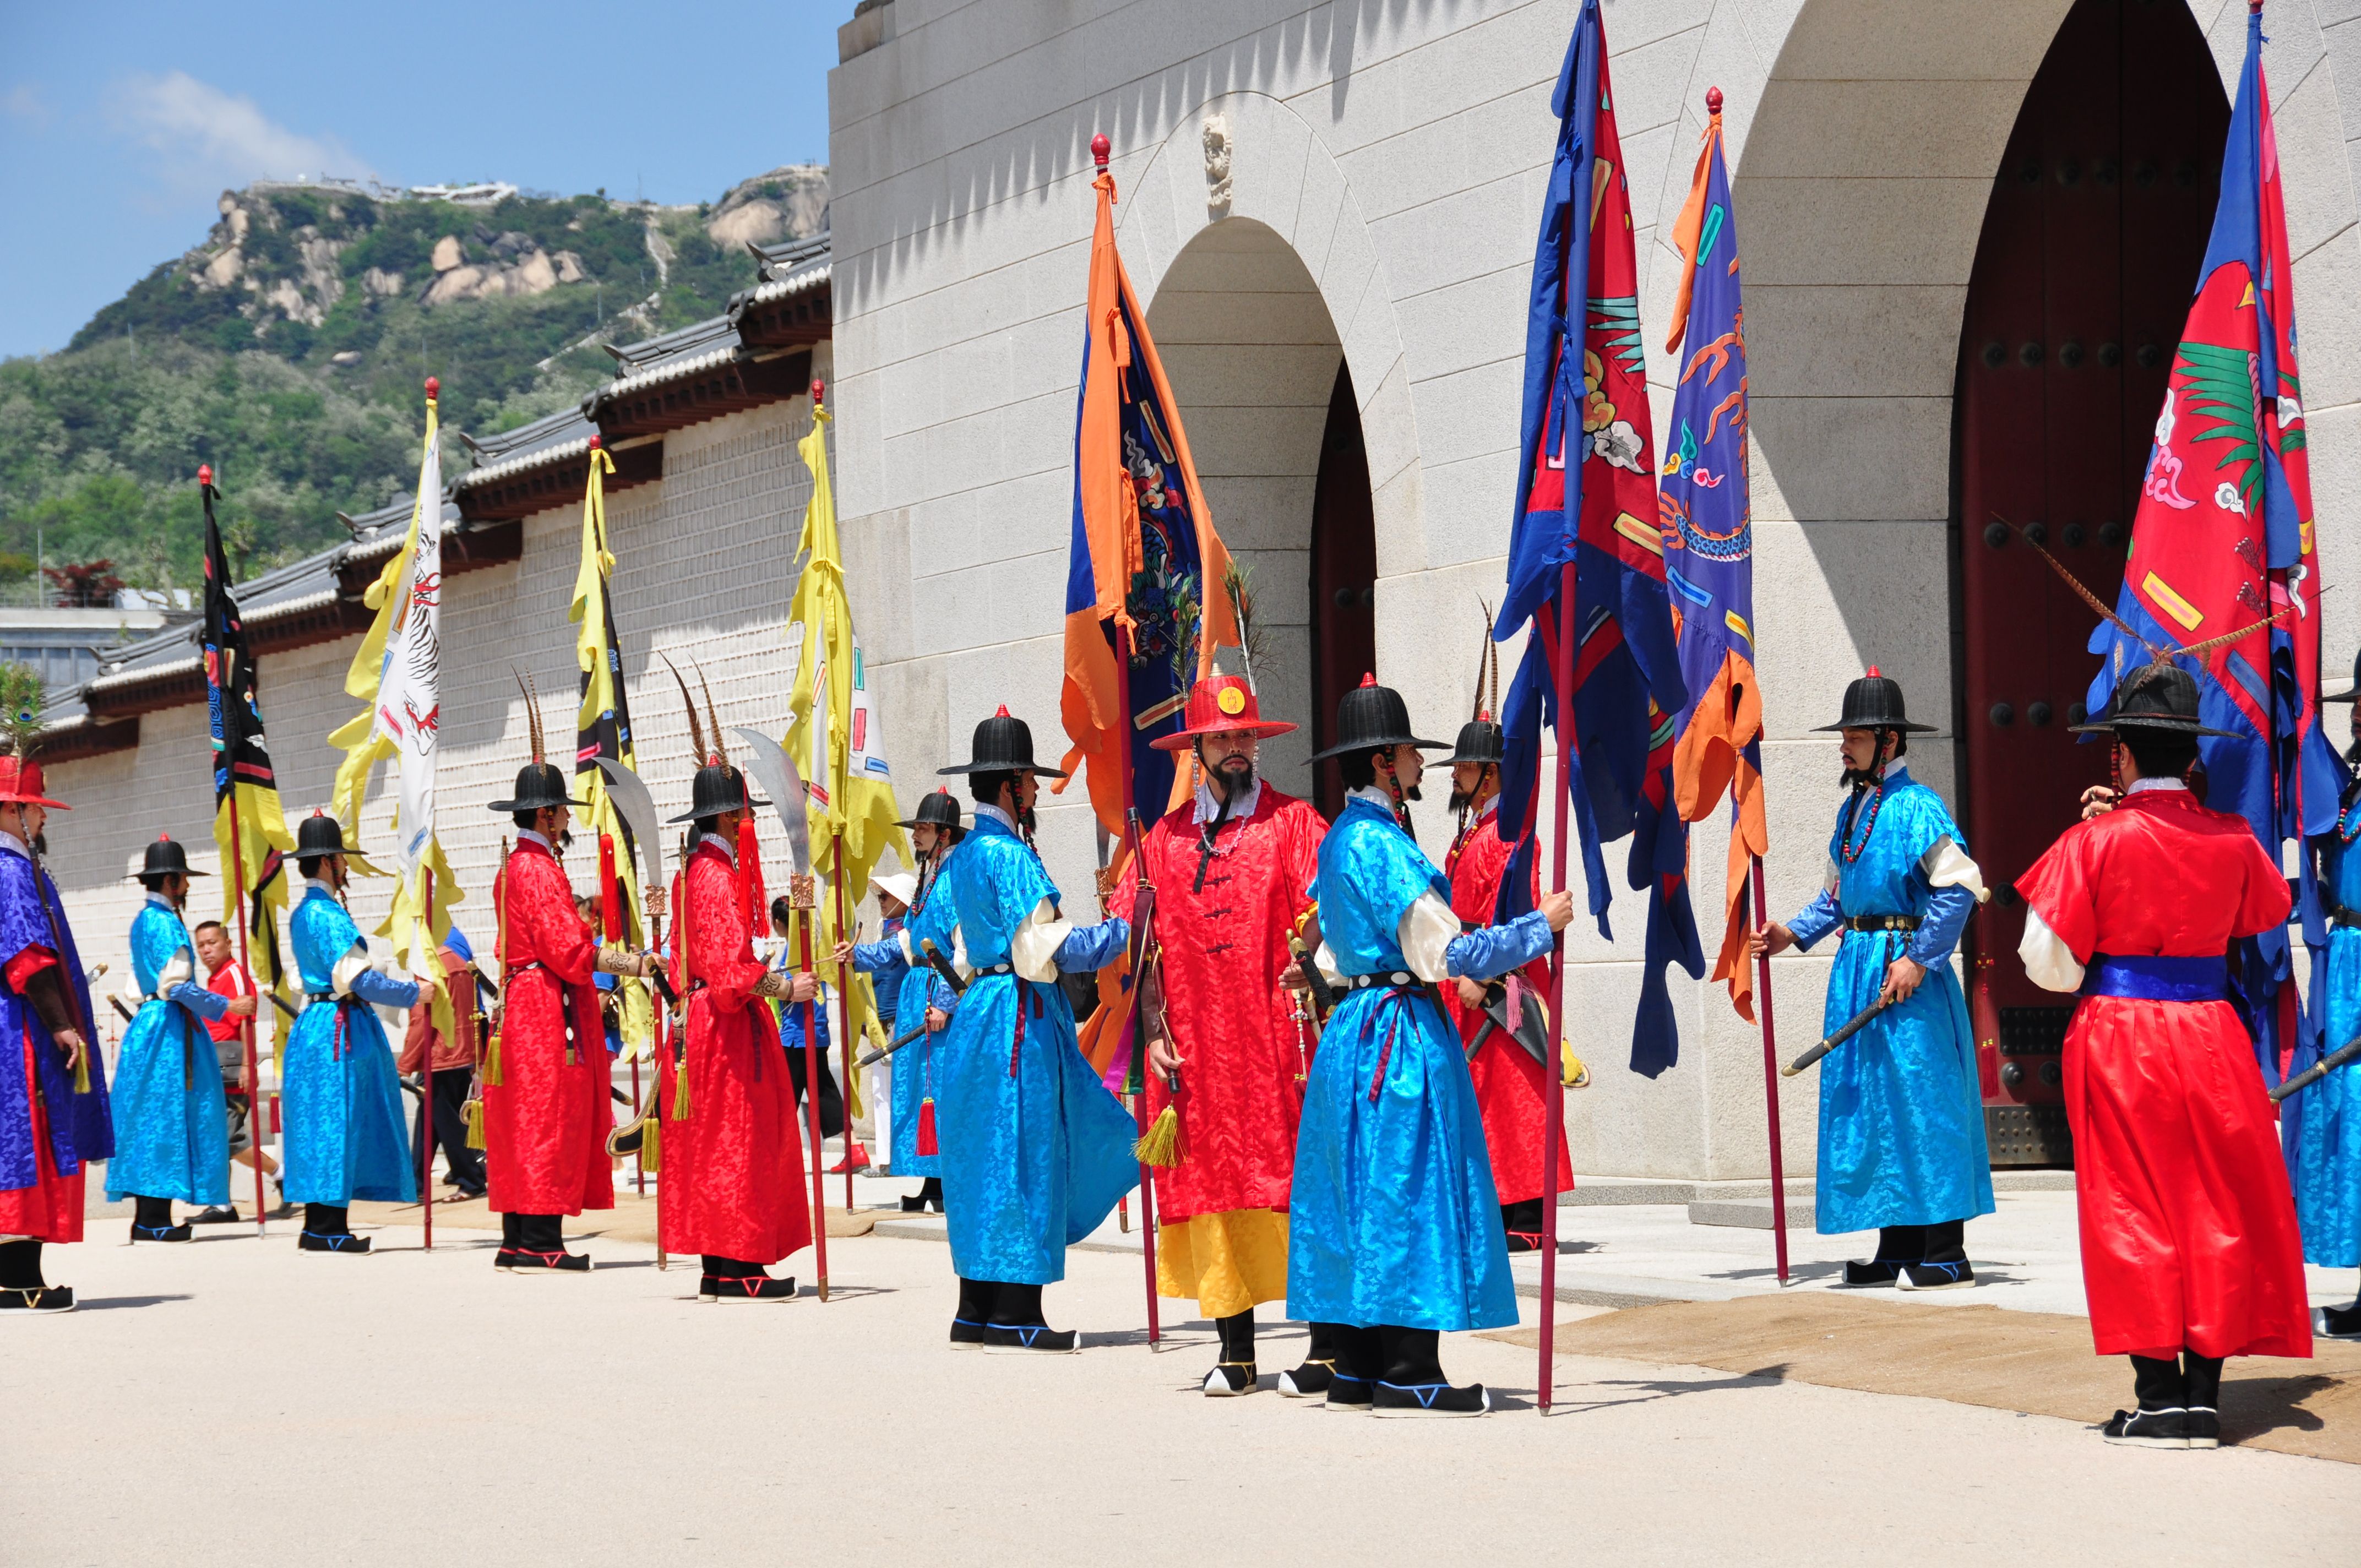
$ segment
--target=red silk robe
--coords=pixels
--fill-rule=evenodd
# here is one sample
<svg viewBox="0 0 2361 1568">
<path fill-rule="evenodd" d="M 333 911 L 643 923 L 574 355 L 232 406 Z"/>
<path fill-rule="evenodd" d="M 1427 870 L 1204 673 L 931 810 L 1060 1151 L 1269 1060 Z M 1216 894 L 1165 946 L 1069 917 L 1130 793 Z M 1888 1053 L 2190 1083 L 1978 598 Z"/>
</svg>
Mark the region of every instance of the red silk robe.
<svg viewBox="0 0 2361 1568">
<path fill-rule="evenodd" d="M 1543 1068 L 1515 1042 L 1496 1031 L 1468 1065 L 1483 1122 L 1496 1190 L 1503 1206 L 1542 1197 L 1547 1089 Z M 1452 845 L 1445 861 L 1454 912 L 1465 925 L 1493 925 L 1497 900 L 1513 847 L 1497 832 L 1497 809 L 1488 810 Z M 1484 1019 L 1480 1010 L 1462 1006 L 1455 981 L 1445 981 L 1441 989 L 1464 1045 L 1472 1042 Z M 1520 972 L 1542 1000 L 1548 996 L 1548 962 L 1539 959 Z M 1575 1188 L 1569 1153 L 1562 1126 L 1558 1132 L 1559 1192 Z M 1538 899 L 1537 866 L 1530 893 Z"/>
<path fill-rule="evenodd" d="M 660 1063 L 661 1122 L 660 1236 L 666 1253 L 702 1254 L 762 1265 L 774 1263 L 810 1245 L 811 1222 L 800 1177 L 802 1148 L 793 1088 L 769 1009 L 752 991 L 766 971 L 754 955 L 733 861 L 717 838 L 708 835 L 688 856 L 685 908 L 673 940 L 686 958 L 691 982 L 686 1035 L 689 1100 L 687 1119 L 675 1119 L 675 1074 L 670 1062 Z"/>
<path fill-rule="evenodd" d="M 1142 841 L 1146 866 L 1157 891 L 1156 921 L 1162 946 L 1167 1017 L 1176 1048 L 1184 1060 L 1179 1109 L 1188 1157 L 1181 1164 L 1155 1171 L 1159 1221 L 1177 1224 L 1195 1215 L 1287 1207 L 1311 1039 L 1299 1041 L 1292 994 L 1278 984 L 1291 958 L 1286 941 L 1295 918 L 1306 907 L 1326 824 L 1313 807 L 1264 783 L 1253 814 L 1223 826 L 1201 892 L 1195 888 L 1202 838 L 1191 800 L 1155 823 Z M 1133 913 L 1136 879 L 1123 878 L 1109 912 L 1127 920 Z M 1152 1119 L 1172 1097 L 1159 1074 L 1148 1073 L 1148 1113 Z"/>
<path fill-rule="evenodd" d="M 36 1182 L 30 1187 L 0 1191 L 0 1235 L 28 1237 L 62 1245 L 83 1240 L 86 1163 L 71 1175 L 60 1174 L 52 1152 L 50 1129 L 37 1062 L 41 1047 L 28 1021 L 16 1042 L 0 1040 L 0 1049 L 21 1050 L 27 1093 L 28 1133 L 36 1161 Z M 22 998 L 32 975 L 58 962 L 53 951 L 36 945 L 23 948 L 6 962 L 5 983 Z M 95 1064 L 100 1048 L 94 1040 L 88 1045 Z M 29 1000 L 21 1003 L 29 1021 L 33 1011 Z"/>
<path fill-rule="evenodd" d="M 570 1215 L 613 1207 L 612 1176 L 605 1144 L 614 1122 L 608 1088 L 609 1066 L 592 971 L 597 949 L 589 928 L 577 915 L 570 883 L 556 858 L 537 841 L 519 840 L 496 883 L 495 901 L 502 935 L 503 1013 L 500 1044 L 500 1081 L 483 1090 L 489 1207 L 498 1212 Z M 445 1070 L 438 1049 L 436 1070 Z"/>
<path fill-rule="evenodd" d="M 2096 1353 L 2173 1358 L 2186 1346 L 2203 1355 L 2311 1355 L 2311 1329 L 2296 1216 L 2269 1104 L 2249 1036 L 2229 1002 L 2166 1002 L 2091 994 L 2079 1003 L 2063 1046 L 2064 1092 L 2074 1141 L 2081 1256 Z M 2240 817 L 2206 810 L 2183 790 L 2136 793 L 2113 812 L 2070 828 L 2015 884 L 2031 907 L 2084 966 L 2096 956 L 2218 956 L 2231 940 L 2283 924 L 2290 907 L 2285 879 Z"/>
</svg>

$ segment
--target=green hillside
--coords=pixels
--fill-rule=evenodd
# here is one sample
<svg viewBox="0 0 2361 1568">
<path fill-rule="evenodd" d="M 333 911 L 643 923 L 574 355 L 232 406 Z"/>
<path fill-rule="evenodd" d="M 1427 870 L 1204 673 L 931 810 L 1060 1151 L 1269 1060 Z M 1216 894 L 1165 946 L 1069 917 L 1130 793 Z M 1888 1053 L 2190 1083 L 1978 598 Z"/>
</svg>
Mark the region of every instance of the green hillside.
<svg viewBox="0 0 2361 1568">
<path fill-rule="evenodd" d="M 316 187 L 265 186 L 224 195 L 221 218 L 201 246 L 161 265 L 94 316 L 61 354 L 0 363 L 0 581 L 39 544 L 49 563 L 107 556 L 135 587 L 190 587 L 199 580 L 198 464 L 215 466 L 230 546 L 243 575 L 315 551 L 346 537 L 332 514 L 381 506 L 413 485 L 423 425 L 422 380 L 441 378 L 445 422 L 476 433 L 506 429 L 572 404 L 614 369 L 599 341 L 626 343 L 716 314 L 757 275 L 743 241 L 803 236 L 825 224 L 826 170 L 775 170 L 697 208 L 515 194 L 486 206 Z"/>
</svg>

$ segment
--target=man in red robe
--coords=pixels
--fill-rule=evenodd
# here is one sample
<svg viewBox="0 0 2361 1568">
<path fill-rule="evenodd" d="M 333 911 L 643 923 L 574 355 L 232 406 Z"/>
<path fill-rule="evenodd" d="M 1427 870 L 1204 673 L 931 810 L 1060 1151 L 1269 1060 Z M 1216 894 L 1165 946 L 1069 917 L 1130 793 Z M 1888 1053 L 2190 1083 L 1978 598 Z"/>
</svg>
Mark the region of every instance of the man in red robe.
<svg viewBox="0 0 2361 1568">
<path fill-rule="evenodd" d="M 1474 1048 L 1467 1063 L 1479 1107 L 1510 1253 L 1534 1251 L 1542 1245 L 1546 1113 L 1546 1067 L 1508 1032 L 1496 1026 L 1485 1032 L 1487 983 L 1460 978 L 1443 991 L 1464 1045 Z M 1468 930 L 1495 924 L 1500 889 L 1514 846 L 1500 831 L 1498 817 L 1499 764 L 1503 752 L 1503 731 L 1486 714 L 1462 726 L 1455 750 L 1451 804 L 1461 824 L 1444 864 L 1451 885 L 1453 912 Z M 1547 993 L 1548 966 L 1544 959 L 1490 984 L 1522 992 L 1514 999 L 1519 1007 L 1542 1005 Z M 1562 1125 L 1557 1131 L 1559 1192 L 1574 1189 L 1570 1156 Z M 1528 907 L 1539 905 L 1537 867 L 1529 869 Z M 1546 1029 L 1528 1037 L 1548 1038 Z"/>
<path fill-rule="evenodd" d="M 2082 992 L 2063 1047 L 2064 1091 L 2074 1141 L 2081 1255 L 2096 1352 L 2132 1359 L 2137 1404 L 2104 1424 L 2108 1442 L 2170 1448 L 2215 1448 L 2222 1363 L 2231 1354 L 2311 1355 L 2312 1332 L 2293 1201 L 2251 1039 L 2226 994 L 2228 943 L 2285 923 L 2290 903 L 2284 876 L 2242 817 L 2202 807 L 2181 781 L 2199 755 L 2198 696 L 2194 678 L 2175 665 L 2152 664 L 2124 681 L 2111 712 L 2081 730 L 2110 731 L 2125 793 L 2098 788 L 2086 795 L 2086 820 L 2069 829 L 2016 884 L 2028 907 L 2020 954 L 2033 981 L 2053 991 Z"/>
<path fill-rule="evenodd" d="M 489 1207 L 502 1215 L 504 1234 L 494 1266 L 503 1272 L 589 1272 L 592 1260 L 565 1249 L 560 1217 L 613 1208 L 613 1190 L 605 1142 L 613 1124 L 595 971 L 643 974 L 648 961 L 619 948 L 600 949 L 577 911 L 570 884 L 557 856 L 569 836 L 571 800 L 564 773 L 537 756 L 517 776 L 514 798 L 491 804 L 490 809 L 512 814 L 518 839 L 493 888 L 504 995 L 495 1062 L 487 1062 L 483 1099 Z"/>
<path fill-rule="evenodd" d="M 1183 729 L 1153 743 L 1164 750 L 1191 749 L 1199 779 L 1192 798 L 1160 818 L 1143 838 L 1143 868 L 1155 892 L 1153 934 L 1162 955 L 1156 981 L 1144 992 L 1150 1116 L 1176 1104 L 1186 1152 L 1180 1163 L 1156 1170 L 1159 1294 L 1196 1299 L 1219 1332 L 1221 1357 L 1202 1384 L 1207 1396 L 1241 1395 L 1256 1387 L 1255 1307 L 1287 1296 L 1287 1209 L 1310 1042 L 1310 1025 L 1278 978 L 1290 963 L 1289 933 L 1309 905 L 1325 822 L 1308 803 L 1279 791 L 1257 773 L 1258 740 L 1297 727 L 1261 718 L 1254 692 L 1238 677 L 1216 676 L 1197 683 L 1188 697 Z M 1282 1393 L 1323 1396 L 1335 1352 L 1318 1323 L 1305 1365 L 1281 1376 Z M 1137 877 L 1121 878 L 1108 914 L 1129 921 L 1137 908 Z"/>
<path fill-rule="evenodd" d="M 664 1252 L 702 1255 L 701 1300 L 793 1299 L 796 1281 L 768 1275 L 765 1267 L 810 1245 L 811 1221 L 800 1179 L 802 1147 L 791 1078 L 763 997 L 796 1004 L 813 998 L 818 985 L 810 972 L 786 975 L 769 970 L 755 958 L 751 940 L 763 905 L 749 795 L 742 774 L 715 752 L 694 776 L 691 811 L 673 820 L 695 824 L 687 861 L 675 886 L 675 987 L 687 996 L 686 1027 L 677 1038 L 674 1060 L 659 1068 L 661 1175 L 659 1234 Z"/>
</svg>

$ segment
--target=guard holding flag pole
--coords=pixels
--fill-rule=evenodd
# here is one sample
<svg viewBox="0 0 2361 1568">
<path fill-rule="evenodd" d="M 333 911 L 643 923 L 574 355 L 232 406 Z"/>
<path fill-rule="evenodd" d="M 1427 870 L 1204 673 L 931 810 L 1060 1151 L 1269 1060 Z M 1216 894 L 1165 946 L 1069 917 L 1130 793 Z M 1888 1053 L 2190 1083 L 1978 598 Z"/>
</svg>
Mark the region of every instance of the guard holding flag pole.
<svg viewBox="0 0 2361 1568">
<path fill-rule="evenodd" d="M 1121 918 L 1079 927 L 1060 913 L 1059 892 L 1031 845 L 1038 775 L 1066 776 L 1035 762 L 1030 728 L 1003 708 L 975 727 L 969 761 L 939 770 L 945 775 L 967 774 L 975 808 L 973 831 L 941 872 L 942 914 L 957 925 L 972 970 L 939 1058 L 944 1079 L 938 1113 L 950 1243 L 961 1289 L 949 1343 L 993 1354 L 1071 1353 L 1077 1333 L 1046 1326 L 1042 1288 L 1064 1277 L 1066 1248 L 1092 1233 L 1137 1181 L 1133 1118 L 1100 1080 L 1078 1048 L 1071 1004 L 1057 981 L 1061 973 L 1096 971 L 1126 947 L 1130 928 Z"/>
<path fill-rule="evenodd" d="M 1439 1364 L 1439 1332 L 1514 1325 L 1519 1313 L 1479 1111 L 1463 1049 L 1436 991 L 1455 979 L 1492 980 L 1543 957 L 1572 917 L 1571 896 L 1559 890 L 1509 924 L 1464 932 L 1448 899 L 1450 887 L 1408 832 L 1408 802 L 1419 798 L 1422 750 L 1440 746 L 1412 735 L 1403 698 L 1370 677 L 1339 703 L 1336 744 L 1312 760 L 1337 756 L 1348 799 L 1318 850 L 1319 965 L 1334 988 L 1350 990 L 1328 1019 L 1306 1091 L 1290 1194 L 1288 1302 L 1309 1319 L 1339 1323 L 1339 1362 L 1325 1396 L 1328 1408 L 1398 1416 L 1483 1416 L 1491 1407 L 1484 1387 L 1450 1387 Z"/>
<path fill-rule="evenodd" d="M 2081 1256 L 2096 1353 L 2130 1356 L 2136 1400 L 2103 1426 L 2107 1442 L 2151 1447 L 2216 1448 L 2223 1361 L 2231 1355 L 2310 1356 L 2312 1342 L 2296 1217 L 2266 1093 L 2237 1009 L 2227 1000 L 2230 944 L 2286 923 L 2291 904 L 2286 880 L 2243 817 L 2201 806 L 2182 781 L 2198 762 L 2198 738 L 2225 733 L 2202 726 L 2196 680 L 2175 663 L 2136 666 L 2115 688 L 2108 710 L 2078 731 L 2108 734 L 2123 790 L 2086 791 L 2084 814 L 2016 883 L 2028 907 L 2020 955 L 2036 984 L 2081 996 L 2063 1046 L 2064 1091 L 2074 1143 Z"/>
<path fill-rule="evenodd" d="M 1820 730 L 1840 732 L 1844 783 L 1851 791 L 1837 819 L 1823 890 L 1793 922 L 1763 927 L 1750 941 L 1752 957 L 1809 948 L 1832 931 L 1844 931 L 1826 994 L 1825 1028 L 1830 1035 L 1872 1005 L 1884 1008 L 1821 1064 L 1816 1227 L 1821 1235 L 1878 1230 L 1873 1258 L 1846 1264 L 1843 1285 L 1922 1290 L 1971 1287 L 1975 1279 L 1964 1248 L 1964 1223 L 1994 1209 L 1978 1077 L 1965 999 L 1949 961 L 1969 917 L 1986 893 L 1942 798 L 1909 776 L 1906 737 L 1933 728 L 1907 720 L 1901 685 L 1873 667 L 1848 685 L 1839 722 Z"/>
<path fill-rule="evenodd" d="M 1146 1040 L 1148 1115 L 1170 1119 L 1179 1141 L 1155 1173 L 1159 1294 L 1194 1298 L 1219 1334 L 1219 1359 L 1200 1386 L 1208 1397 L 1242 1396 L 1257 1387 L 1256 1308 L 1287 1299 L 1288 1201 L 1310 1051 L 1281 976 L 1290 964 L 1288 938 L 1308 908 L 1324 822 L 1308 802 L 1279 791 L 1257 772 L 1259 740 L 1296 729 L 1295 724 L 1264 718 L 1247 680 L 1217 674 L 1190 690 L 1181 729 L 1153 742 L 1159 750 L 1189 753 L 1196 781 L 1190 797 L 1157 821 L 1141 839 L 1142 876 L 1118 877 L 1108 912 L 1127 924 L 1141 917 L 1142 881 L 1153 891 L 1151 956 L 1144 967 L 1137 1035 Z M 1314 1321 L 1304 1364 L 1280 1376 L 1279 1391 L 1293 1398 L 1323 1396 L 1336 1356 L 1334 1324 Z"/>
<path fill-rule="evenodd" d="M 2350 1268 L 2361 1264 L 2361 1061 L 2332 1069 L 2322 1080 L 2294 1092 L 2280 1103 L 2281 1130 L 2306 1263 L 2321 1267 Z M 2361 857 L 2352 847 L 2361 836 L 2361 777 L 2345 785 L 2334 832 L 2315 839 L 2323 911 L 2329 922 L 2322 1050 L 2332 1053 L 2361 1035 Z M 2314 1311 L 2314 1332 L 2333 1339 L 2361 1340 L 2361 1299 L 2348 1307 L 2323 1307 Z M 2352 687 L 2319 697 L 2322 705 L 2345 705 L 2354 716 L 2355 736 L 2346 762 L 2361 764 L 2361 657 L 2356 658 Z"/>
<path fill-rule="evenodd" d="M 82 1240 L 85 1167 L 112 1157 L 114 1146 L 103 1062 L 96 1057 L 87 980 L 53 883 L 36 859 L 48 810 L 69 808 L 46 795 L 41 769 L 24 756 L 30 714 L 18 716 L 13 755 L 0 756 L 0 1311 L 58 1312 L 74 1310 L 74 1289 L 44 1281 L 42 1247 Z"/>
</svg>

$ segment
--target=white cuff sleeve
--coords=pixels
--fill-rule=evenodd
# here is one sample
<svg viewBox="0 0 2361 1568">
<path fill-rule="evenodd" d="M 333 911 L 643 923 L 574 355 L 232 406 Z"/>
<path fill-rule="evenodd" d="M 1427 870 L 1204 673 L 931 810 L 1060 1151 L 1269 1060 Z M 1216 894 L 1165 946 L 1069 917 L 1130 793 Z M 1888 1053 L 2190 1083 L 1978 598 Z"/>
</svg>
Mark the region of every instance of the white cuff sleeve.
<svg viewBox="0 0 2361 1568">
<path fill-rule="evenodd" d="M 915 965 L 921 961 L 921 956 L 913 944 L 909 931 L 906 927 L 895 935 L 905 963 Z"/>
<path fill-rule="evenodd" d="M 1827 861 L 1823 883 L 1823 889 L 1833 895 L 1841 892 L 1841 868 L 1834 856 L 1830 856 Z"/>
<path fill-rule="evenodd" d="M 1981 905 L 1989 899 L 1989 894 L 1982 882 L 1980 867 L 1947 835 L 1927 851 L 1920 862 L 1933 887 L 1958 886 L 1968 890 Z"/>
<path fill-rule="evenodd" d="M 1409 970 L 1417 979 L 1439 983 L 1448 978 L 1447 952 L 1450 943 L 1462 934 L 1460 920 L 1443 899 L 1431 890 L 1422 894 L 1402 916 L 1398 930 L 1398 941 Z"/>
<path fill-rule="evenodd" d="M 178 985 L 194 981 L 193 961 L 189 948 L 179 948 L 159 975 L 157 992 L 159 995 L 168 994 Z"/>
<path fill-rule="evenodd" d="M 2053 992 L 2070 992 L 2080 990 L 2084 978 L 2084 966 L 2077 960 L 2069 946 L 2049 928 L 2036 909 L 2027 906 L 2025 929 L 2018 950 L 2028 977 L 2037 985 Z"/>
<path fill-rule="evenodd" d="M 1072 923 L 1059 914 L 1053 903 L 1045 896 L 1010 938 L 1010 961 L 1018 977 L 1041 984 L 1057 981 L 1056 953 L 1072 929 Z"/>
<path fill-rule="evenodd" d="M 1313 957 L 1314 963 L 1332 990 L 1340 990 L 1347 984 L 1347 977 L 1344 975 L 1331 948 L 1323 939 Z"/>
<path fill-rule="evenodd" d="M 364 943 L 357 941 L 336 963 L 332 973 L 332 992 L 338 997 L 350 996 L 353 981 L 360 974 L 368 970 L 373 967 L 368 956 Z"/>
</svg>

